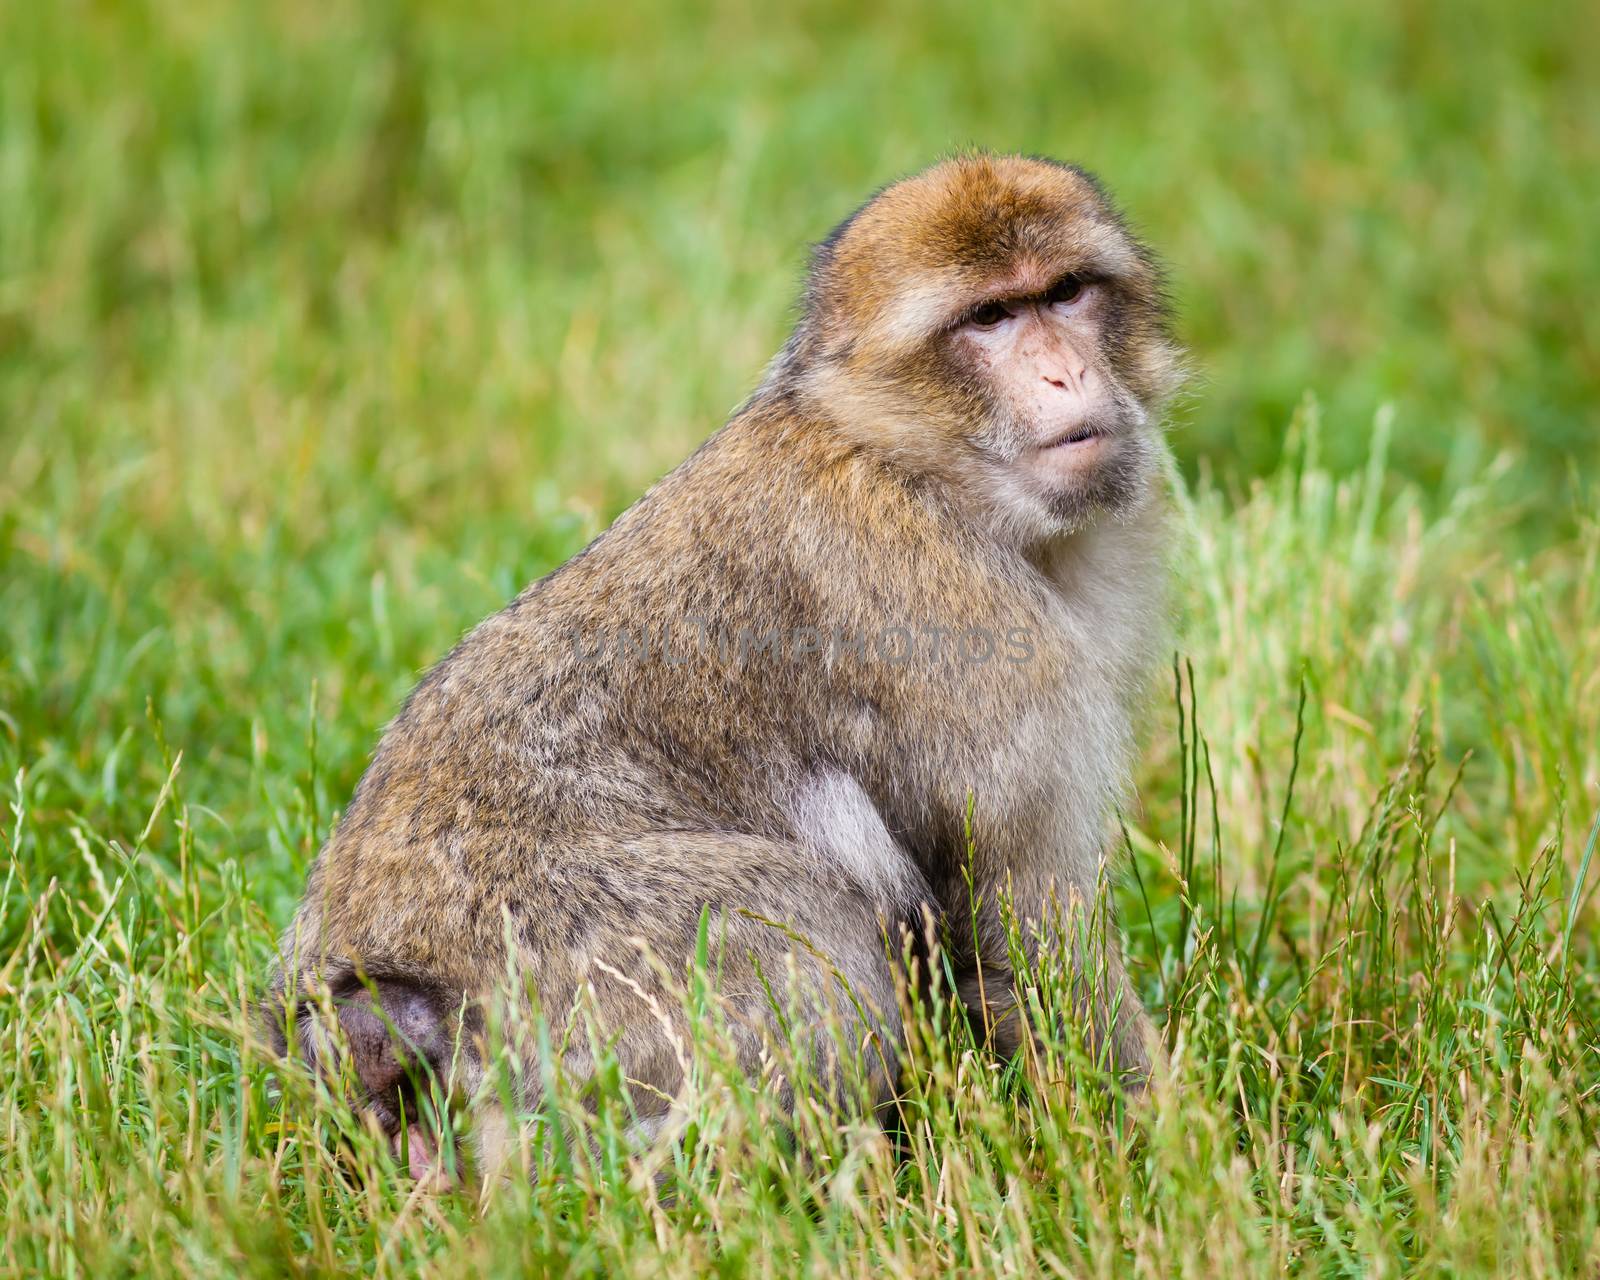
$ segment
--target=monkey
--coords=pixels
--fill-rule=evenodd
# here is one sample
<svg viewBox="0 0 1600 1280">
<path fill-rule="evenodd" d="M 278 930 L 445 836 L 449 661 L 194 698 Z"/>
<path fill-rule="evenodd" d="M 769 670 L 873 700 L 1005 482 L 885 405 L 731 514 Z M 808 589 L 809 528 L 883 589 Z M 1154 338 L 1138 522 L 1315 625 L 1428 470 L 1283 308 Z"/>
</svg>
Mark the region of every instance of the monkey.
<svg viewBox="0 0 1600 1280">
<path fill-rule="evenodd" d="M 428 1175 L 441 1158 L 414 1096 L 420 1068 L 470 1095 L 484 1078 L 484 1011 L 491 987 L 508 973 L 555 1020 L 586 998 L 613 1038 L 646 1132 L 667 1123 L 685 1075 L 660 1015 L 663 975 L 692 965 L 703 920 L 721 940 L 721 984 L 739 1019 L 741 1061 L 755 1069 L 771 1007 L 757 977 L 789 968 L 816 1002 L 831 980 L 849 982 L 885 1050 L 872 1087 L 890 1097 L 902 1035 L 893 934 L 943 921 L 964 997 L 1006 1055 L 1028 1036 L 1008 955 L 1002 901 L 1036 948 L 1054 903 L 1092 900 L 1109 855 L 1114 812 L 1130 791 L 1139 703 L 1164 636 L 1172 499 L 1162 412 L 1183 376 L 1161 269 L 1093 175 L 1054 160 L 973 150 L 882 188 L 814 247 L 793 330 L 747 402 L 587 547 L 476 627 L 419 683 L 385 733 L 338 826 L 314 863 L 264 1001 L 279 1046 L 325 1064 L 333 1050 L 306 1003 L 323 992 L 347 1042 L 359 1107 L 394 1141 L 409 1126 L 412 1173 Z M 1153 1032 L 1112 937 L 1098 973 L 1103 1039 L 1132 1081 L 1149 1072 Z M 502 1160 L 508 1117 L 480 1098 L 469 1121 L 479 1161 Z M 537 1101 L 540 1075 L 531 1065 L 517 1083 L 519 1107 Z"/>
</svg>

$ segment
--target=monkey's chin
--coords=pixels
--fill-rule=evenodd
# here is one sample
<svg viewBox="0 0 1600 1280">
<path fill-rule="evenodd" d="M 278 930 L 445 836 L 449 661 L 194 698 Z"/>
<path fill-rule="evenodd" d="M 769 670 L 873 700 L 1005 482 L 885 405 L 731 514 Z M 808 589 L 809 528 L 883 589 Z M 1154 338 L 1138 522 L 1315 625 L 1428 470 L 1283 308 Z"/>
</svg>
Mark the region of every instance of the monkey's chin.
<svg viewBox="0 0 1600 1280">
<path fill-rule="evenodd" d="M 1071 532 L 1092 525 L 1100 516 L 1116 516 L 1136 506 L 1146 491 L 1147 471 L 1143 449 L 1124 435 L 1101 432 L 1077 441 L 1068 441 L 1038 451 L 1032 459 L 1034 476 L 1044 490 L 1045 507 L 1061 532 Z"/>
</svg>

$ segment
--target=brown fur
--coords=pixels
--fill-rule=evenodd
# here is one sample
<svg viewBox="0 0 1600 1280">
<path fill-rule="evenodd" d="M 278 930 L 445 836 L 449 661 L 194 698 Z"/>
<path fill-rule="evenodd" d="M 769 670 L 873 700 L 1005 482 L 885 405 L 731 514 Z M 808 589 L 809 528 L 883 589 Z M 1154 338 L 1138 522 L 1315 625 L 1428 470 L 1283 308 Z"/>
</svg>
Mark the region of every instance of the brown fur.
<svg viewBox="0 0 1600 1280">
<path fill-rule="evenodd" d="M 969 154 L 885 189 L 818 247 L 799 326 L 755 395 L 726 426 L 580 554 L 479 626 L 419 686 L 385 736 L 338 829 L 319 858 L 284 946 L 278 990 L 328 984 L 368 1031 L 363 979 L 427 993 L 421 1007 L 470 1010 L 508 970 L 529 983 L 549 1016 L 560 1018 L 587 983 L 633 1077 L 669 1098 L 683 1083 L 668 1038 L 645 1004 L 662 986 L 634 940 L 679 972 L 691 958 L 703 908 L 728 934 L 723 987 L 749 1010 L 753 1063 L 764 1013 L 752 964 L 779 972 L 793 942 L 743 911 L 784 923 L 828 955 L 868 1001 L 890 1050 L 898 1033 L 893 971 L 880 926 L 967 917 L 964 822 L 971 796 L 977 883 L 986 900 L 980 957 L 989 999 L 1003 1012 L 1010 990 L 994 898 L 1008 886 L 1026 920 L 1040 920 L 1051 896 L 1094 896 L 1110 807 L 1125 788 L 1133 745 L 1130 713 L 1161 636 L 1164 534 L 1160 435 L 1152 425 L 1101 506 L 1059 526 L 1007 513 L 994 488 L 1003 466 L 978 446 L 989 408 L 981 379 L 943 354 L 944 329 L 977 299 L 1038 293 L 1063 272 L 1089 270 L 1108 282 L 1102 354 L 1109 377 L 1151 412 L 1176 380 L 1157 273 L 1089 177 L 1034 159 Z M 1029 633 L 1031 661 L 889 660 L 845 644 L 806 654 L 810 631 L 850 636 L 923 623 Z M 1130 994 L 1115 1041 L 1126 1066 L 1145 1064 L 1143 1016 Z M 382 1122 L 393 1126 L 392 1070 L 358 1066 Z M 619 628 L 652 638 L 651 656 L 619 652 Z M 438 1068 L 425 1028 L 404 1042 Z M 1107 989 L 1124 986 L 1114 954 Z"/>
</svg>

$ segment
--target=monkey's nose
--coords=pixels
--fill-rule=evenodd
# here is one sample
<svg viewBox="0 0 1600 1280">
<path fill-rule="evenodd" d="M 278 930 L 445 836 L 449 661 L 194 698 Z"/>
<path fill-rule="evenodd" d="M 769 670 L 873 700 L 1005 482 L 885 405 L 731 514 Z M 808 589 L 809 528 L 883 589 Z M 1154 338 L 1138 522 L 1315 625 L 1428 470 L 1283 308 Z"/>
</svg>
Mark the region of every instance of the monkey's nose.
<svg viewBox="0 0 1600 1280">
<path fill-rule="evenodd" d="M 1082 393 L 1087 391 L 1088 368 L 1086 364 L 1077 365 L 1066 364 L 1041 373 L 1041 380 L 1058 389 Z"/>
</svg>

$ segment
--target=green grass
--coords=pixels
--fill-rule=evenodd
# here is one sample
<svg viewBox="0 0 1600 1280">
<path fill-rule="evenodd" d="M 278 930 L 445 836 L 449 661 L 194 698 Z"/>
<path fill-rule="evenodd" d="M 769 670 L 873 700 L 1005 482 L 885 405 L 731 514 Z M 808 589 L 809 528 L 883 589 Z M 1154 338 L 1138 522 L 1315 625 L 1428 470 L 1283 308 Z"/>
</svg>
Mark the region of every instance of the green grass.
<svg viewBox="0 0 1600 1280">
<path fill-rule="evenodd" d="M 631 1274 L 1593 1274 L 1600 1265 L 1600 533 L 1592 510 L 1599 453 L 1600 10 L 1575 4 L 1155 5 L 1068 8 L 807 4 L 784 15 L 730 1 L 712 6 L 276 6 L 0 6 L 0 1206 L 0 1269 L 54 1274 L 537 1271 Z M 275 1095 L 246 1011 L 305 873 L 398 700 L 464 628 L 580 547 L 740 400 L 783 335 L 805 245 L 875 185 L 966 141 L 1059 154 L 1100 170 L 1168 261 L 1199 377 L 1175 424 L 1186 479 L 1179 684 L 1155 705 L 1120 908 L 1140 987 L 1170 1036 L 1171 1064 L 1143 1109 L 1122 1109 L 1070 1035 L 1028 1065 L 989 1062 L 937 1002 L 923 1011 L 897 1139 L 850 1108 L 796 1117 L 806 1161 L 778 1138 L 763 1088 L 729 1074 L 710 997 L 698 1037 L 695 1125 L 660 1187 L 619 1154 L 615 1080 L 584 1100 L 559 1081 L 549 1133 L 587 1128 L 599 1143 L 530 1147 L 536 1177 L 490 1195 L 417 1196 L 329 1094 L 289 1073 Z M 1050 963 L 1034 983 L 1046 1008 L 1068 1000 Z"/>
</svg>

